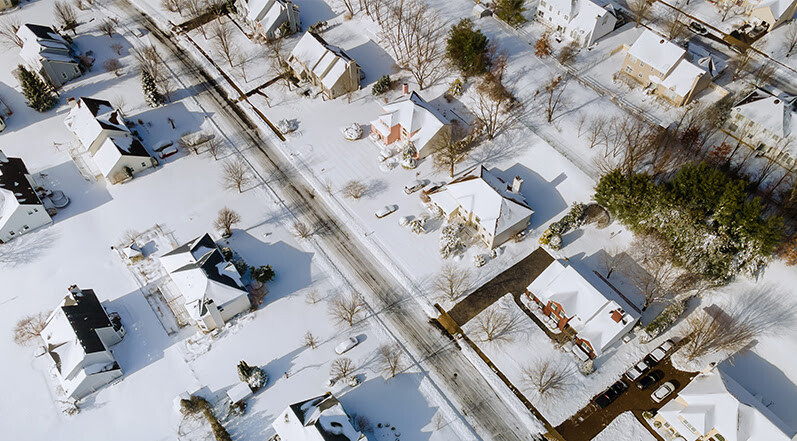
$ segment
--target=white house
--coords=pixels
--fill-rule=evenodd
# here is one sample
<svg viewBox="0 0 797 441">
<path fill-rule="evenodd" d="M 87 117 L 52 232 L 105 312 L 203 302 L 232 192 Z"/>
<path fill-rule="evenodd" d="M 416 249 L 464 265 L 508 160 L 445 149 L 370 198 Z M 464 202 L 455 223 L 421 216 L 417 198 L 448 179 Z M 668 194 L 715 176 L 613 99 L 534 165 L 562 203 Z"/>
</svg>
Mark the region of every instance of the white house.
<svg viewBox="0 0 797 441">
<path fill-rule="evenodd" d="M 298 6 L 288 0 L 239 0 L 236 5 L 239 13 L 245 21 L 251 28 L 254 34 L 259 36 L 266 40 L 269 40 L 297 32 L 301 25 Z"/>
<path fill-rule="evenodd" d="M 340 402 L 329 392 L 323 395 L 301 402 L 292 404 L 279 416 L 275 419 L 272 425 L 276 432 L 279 441 L 368 441 L 367 436 L 354 429 L 351 421 Z"/>
<path fill-rule="evenodd" d="M 797 100 L 784 94 L 776 95 L 758 88 L 732 108 L 726 124 L 726 128 L 729 134 L 765 155 L 776 159 L 789 166 L 797 164 L 797 138 L 793 129 L 797 124 Z"/>
<path fill-rule="evenodd" d="M 383 106 L 383 112 L 377 119 L 371 122 L 371 132 L 373 137 L 384 145 L 390 145 L 397 141 L 407 141 L 413 144 L 418 154 L 418 159 L 431 155 L 451 132 L 451 127 L 448 121 L 433 107 L 414 91 L 394 102 Z"/>
<path fill-rule="evenodd" d="M 70 44 L 54 30 L 50 27 L 32 24 L 24 24 L 17 30 L 17 35 L 21 40 L 23 45 L 19 55 L 27 65 L 41 75 L 55 87 L 59 87 L 70 80 L 80 76 L 82 72 Z"/>
<path fill-rule="evenodd" d="M 630 331 L 641 316 L 627 302 L 603 282 L 599 289 L 588 281 L 572 267 L 554 259 L 551 264 L 528 286 L 526 294 L 540 306 L 544 315 L 548 316 L 554 326 L 562 330 L 569 328 L 575 332 L 574 338 L 576 345 L 573 350 L 576 355 L 582 358 L 595 358 Z"/>
<path fill-rule="evenodd" d="M 429 194 L 431 201 L 442 210 L 449 221 L 460 220 L 469 225 L 474 226 L 481 240 L 491 249 L 501 245 L 515 235 L 525 230 L 529 225 L 532 211 L 521 192 L 522 180 L 517 176 L 510 186 L 483 166 L 479 166 L 449 183 L 438 191 Z"/>
<path fill-rule="evenodd" d="M 586 46 L 592 45 L 599 39 L 613 31 L 617 23 L 617 17 L 613 6 L 609 3 L 602 5 L 590 0 L 540 0 L 536 15 L 537 20 L 553 28 L 568 38 Z"/>
<path fill-rule="evenodd" d="M 188 314 L 200 329 L 208 331 L 221 327 L 234 316 L 248 310 L 251 306 L 247 291 L 241 280 L 241 276 L 232 262 L 225 259 L 217 245 L 208 233 L 167 253 L 160 257 L 161 262 L 180 291 Z"/>
<path fill-rule="evenodd" d="M 92 290 L 82 290 L 74 285 L 69 288 L 69 293 L 48 318 L 45 326 L 41 333 L 47 353 L 54 364 L 54 371 L 63 389 L 68 397 L 78 400 L 88 395 L 123 374 L 109 348 L 122 340 L 125 334 L 118 314 L 108 314 Z"/>
<path fill-rule="evenodd" d="M 751 18 L 759 22 L 766 27 L 767 31 L 770 31 L 776 27 L 793 19 L 797 16 L 797 0 L 743 0 L 743 5 L 748 12 Z"/>
<path fill-rule="evenodd" d="M 141 143 L 129 130 L 120 111 L 114 108 L 108 101 L 82 97 L 76 100 L 72 98 L 68 99 L 71 109 L 64 122 L 73 133 L 92 158 L 94 163 L 101 174 L 112 183 L 117 183 L 125 181 L 142 171 L 157 165 L 157 161 L 150 155 Z"/>
<path fill-rule="evenodd" d="M 760 398 L 755 397 L 721 369 L 715 368 L 698 375 L 673 399 L 666 404 L 658 411 L 655 420 L 662 424 L 663 429 L 679 439 L 690 441 L 713 441 L 717 440 L 736 441 L 790 441 L 795 432 L 762 403 Z"/>
<path fill-rule="evenodd" d="M 8 158 L 0 150 L 0 243 L 8 242 L 15 237 L 49 224 L 53 221 L 36 190 L 37 185 L 27 170 L 21 158 Z"/>
<path fill-rule="evenodd" d="M 320 89 L 327 98 L 332 99 L 349 92 L 358 90 L 360 86 L 360 66 L 340 48 L 329 44 L 320 36 L 311 32 L 306 32 L 291 52 L 288 62 L 295 76 L 301 80 L 308 81 Z"/>
<path fill-rule="evenodd" d="M 621 72 L 651 91 L 677 107 L 685 104 L 711 83 L 711 74 L 705 69 L 689 61 L 687 50 L 646 28 L 630 48 L 624 60 Z"/>
</svg>

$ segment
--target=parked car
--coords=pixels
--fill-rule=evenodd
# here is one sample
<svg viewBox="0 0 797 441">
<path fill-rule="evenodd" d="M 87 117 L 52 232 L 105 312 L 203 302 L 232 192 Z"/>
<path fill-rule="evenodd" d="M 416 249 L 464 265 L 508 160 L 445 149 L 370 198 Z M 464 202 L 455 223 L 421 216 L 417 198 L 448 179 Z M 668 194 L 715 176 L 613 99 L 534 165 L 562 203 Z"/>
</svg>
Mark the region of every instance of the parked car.
<svg viewBox="0 0 797 441">
<path fill-rule="evenodd" d="M 389 205 L 380 209 L 375 212 L 375 216 L 378 218 L 382 218 L 392 213 L 397 210 L 398 207 L 395 205 Z"/>
<path fill-rule="evenodd" d="M 606 390 L 595 398 L 593 402 L 596 406 L 602 409 L 606 407 L 624 392 L 628 389 L 628 384 L 622 380 L 619 380 L 616 382 Z"/>
<path fill-rule="evenodd" d="M 658 403 L 662 401 L 674 391 L 675 387 L 673 383 L 668 381 L 655 390 L 651 395 L 651 397 L 654 401 Z"/>
<path fill-rule="evenodd" d="M 346 352 L 356 346 L 359 342 L 356 337 L 351 337 L 339 343 L 335 348 L 335 352 L 338 354 L 342 354 Z"/>
<path fill-rule="evenodd" d="M 406 194 L 410 194 L 424 187 L 427 183 L 427 181 L 423 180 L 415 180 L 408 184 L 404 187 L 404 191 Z"/>
<path fill-rule="evenodd" d="M 631 381 L 634 381 L 641 377 L 651 366 L 644 360 L 642 360 L 624 373 L 624 376 Z"/>
<path fill-rule="evenodd" d="M 667 353 L 674 347 L 674 343 L 672 340 L 668 339 L 648 354 L 645 359 L 648 363 L 648 364 L 652 366 L 656 364 L 666 357 Z"/>
<path fill-rule="evenodd" d="M 689 28 L 691 31 L 700 35 L 705 35 L 708 33 L 707 29 L 703 25 L 698 22 L 694 21 L 692 21 L 689 26 Z"/>
<path fill-rule="evenodd" d="M 164 140 L 159 142 L 154 145 L 153 150 L 156 152 L 160 152 L 168 147 L 172 146 L 174 141 L 170 140 Z"/>
<path fill-rule="evenodd" d="M 640 378 L 636 383 L 636 387 L 641 390 L 647 389 L 655 384 L 659 381 L 664 377 L 664 373 L 660 370 L 655 370 Z"/>
<path fill-rule="evenodd" d="M 164 159 L 177 153 L 178 152 L 178 148 L 174 146 L 169 146 L 171 147 L 167 147 L 162 150 L 158 152 L 160 159 Z"/>
</svg>

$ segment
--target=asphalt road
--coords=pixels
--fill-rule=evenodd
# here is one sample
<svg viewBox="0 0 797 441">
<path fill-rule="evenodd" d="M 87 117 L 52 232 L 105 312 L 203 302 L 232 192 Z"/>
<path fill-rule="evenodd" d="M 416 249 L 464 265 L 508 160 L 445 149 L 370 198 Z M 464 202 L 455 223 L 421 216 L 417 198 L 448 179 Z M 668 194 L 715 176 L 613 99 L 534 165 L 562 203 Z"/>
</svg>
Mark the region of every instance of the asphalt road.
<svg viewBox="0 0 797 441">
<path fill-rule="evenodd" d="M 358 287 L 375 319 L 381 322 L 403 347 L 409 356 L 475 431 L 483 439 L 501 441 L 534 441 L 539 439 L 535 434 L 529 433 L 515 413 L 498 397 L 473 366 L 441 331 L 430 324 L 429 319 L 412 297 L 369 252 L 343 223 L 336 218 L 324 203 L 315 197 L 311 187 L 282 155 L 264 139 L 260 137 L 256 126 L 242 110 L 232 101 L 207 72 L 176 43 L 177 38 L 159 29 L 151 19 L 137 10 L 126 0 L 119 0 L 114 3 L 146 30 L 169 52 L 168 67 L 178 71 L 180 82 L 190 82 L 203 106 L 215 113 L 214 118 L 222 118 L 230 129 L 224 135 L 231 139 L 244 141 L 237 148 L 244 150 L 249 146 L 258 149 L 257 161 L 259 166 L 266 171 L 265 177 L 259 176 L 264 184 L 273 190 L 294 218 L 315 227 L 317 232 L 311 239 L 317 246 L 317 251 L 354 286 Z"/>
</svg>

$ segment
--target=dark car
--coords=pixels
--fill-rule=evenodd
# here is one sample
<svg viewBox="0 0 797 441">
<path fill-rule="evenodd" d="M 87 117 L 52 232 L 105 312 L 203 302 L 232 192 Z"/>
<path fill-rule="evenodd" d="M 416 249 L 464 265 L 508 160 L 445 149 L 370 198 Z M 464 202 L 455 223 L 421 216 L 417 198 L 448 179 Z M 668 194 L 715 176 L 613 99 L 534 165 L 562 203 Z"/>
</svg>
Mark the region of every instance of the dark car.
<svg viewBox="0 0 797 441">
<path fill-rule="evenodd" d="M 596 406 L 602 409 L 606 407 L 624 392 L 628 389 L 628 384 L 622 380 L 619 380 L 611 386 L 605 391 L 596 397 L 593 401 Z"/>
<path fill-rule="evenodd" d="M 648 388 L 654 385 L 664 377 L 663 371 L 659 370 L 655 370 L 639 379 L 636 383 L 636 388 L 643 390 Z"/>
<path fill-rule="evenodd" d="M 691 22 L 689 26 L 688 26 L 691 31 L 700 35 L 706 35 L 708 32 L 705 26 L 704 26 L 698 22 L 692 21 L 694 22 Z"/>
</svg>

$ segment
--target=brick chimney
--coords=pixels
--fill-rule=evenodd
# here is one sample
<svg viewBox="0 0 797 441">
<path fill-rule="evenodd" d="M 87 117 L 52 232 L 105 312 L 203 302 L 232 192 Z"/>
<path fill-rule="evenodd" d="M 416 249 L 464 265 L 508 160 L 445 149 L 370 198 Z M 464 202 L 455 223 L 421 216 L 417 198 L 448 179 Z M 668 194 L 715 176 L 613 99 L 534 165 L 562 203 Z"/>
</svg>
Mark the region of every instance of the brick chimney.
<svg viewBox="0 0 797 441">
<path fill-rule="evenodd" d="M 516 193 L 520 193 L 524 180 L 522 179 L 518 176 L 516 176 L 513 180 L 511 188 L 511 192 Z"/>
<path fill-rule="evenodd" d="M 402 86 L 402 96 L 407 95 L 409 92 L 409 87 L 408 83 L 403 83 Z"/>
<path fill-rule="evenodd" d="M 70 285 L 68 289 L 69 292 L 74 295 L 78 295 L 82 294 L 81 290 L 76 286 L 78 285 Z"/>
<path fill-rule="evenodd" d="M 72 108 L 76 107 L 78 103 L 76 99 L 73 97 L 68 97 L 67 100 L 68 105 Z"/>
</svg>

